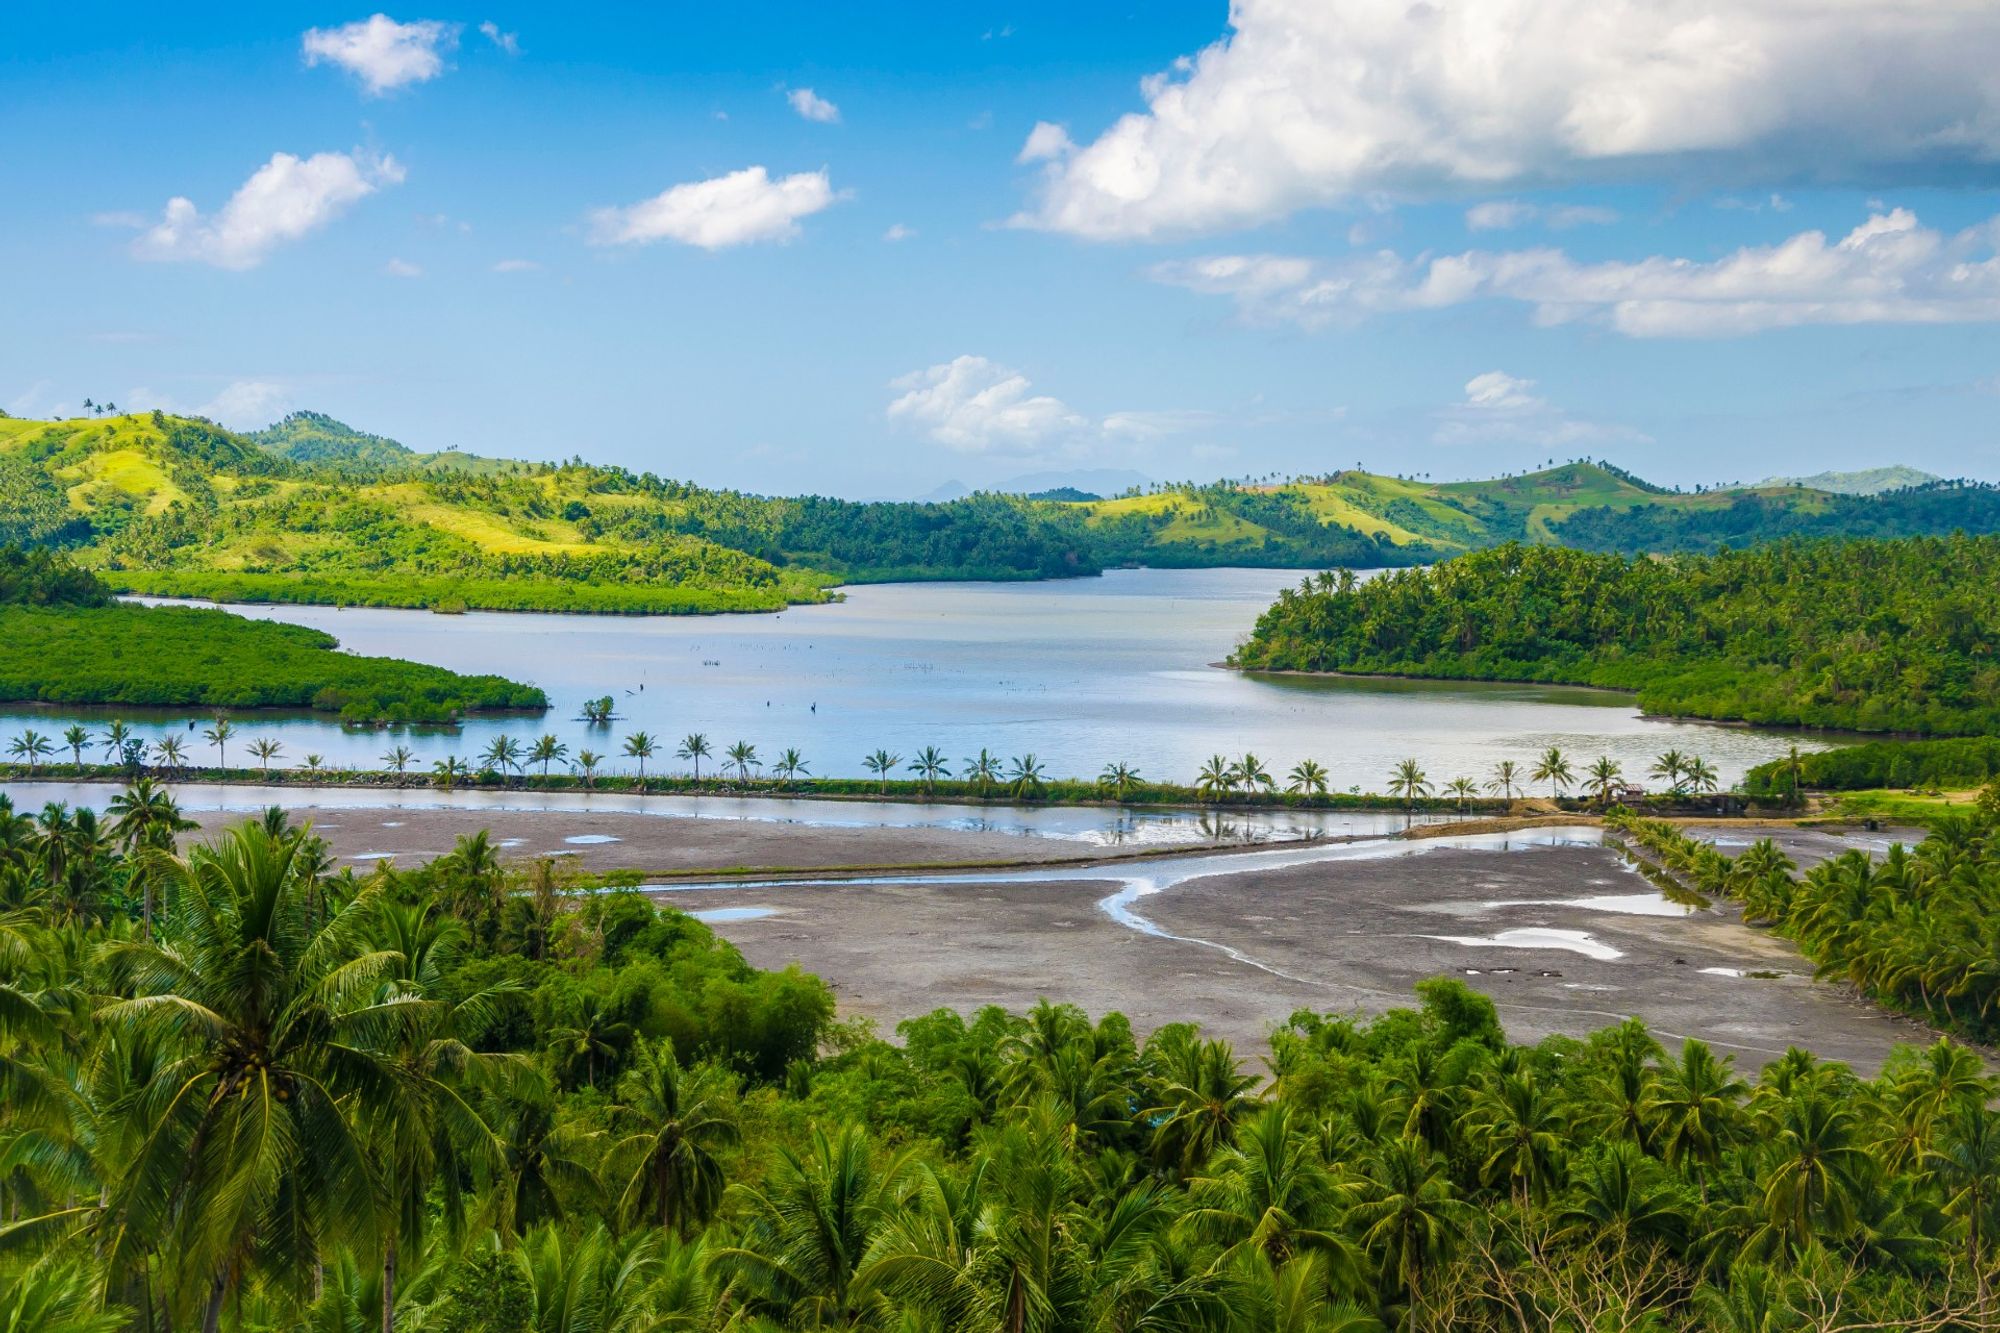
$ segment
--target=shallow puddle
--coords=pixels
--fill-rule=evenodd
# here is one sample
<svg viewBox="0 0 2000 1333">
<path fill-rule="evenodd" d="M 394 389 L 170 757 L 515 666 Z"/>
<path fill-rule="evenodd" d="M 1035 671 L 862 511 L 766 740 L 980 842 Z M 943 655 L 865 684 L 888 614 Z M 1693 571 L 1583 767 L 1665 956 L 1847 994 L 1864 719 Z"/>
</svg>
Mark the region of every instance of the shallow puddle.
<svg viewBox="0 0 2000 1333">
<path fill-rule="evenodd" d="M 1532 906 L 1545 907 L 1570 907 L 1588 911 L 1655 917 L 1684 917 L 1702 909 L 1697 904 L 1673 901 L 1661 892 L 1595 895 L 1582 898 L 1496 901 L 1484 905 L 1489 908 Z"/>
<path fill-rule="evenodd" d="M 598 845 L 618 843 L 623 840 L 615 836 L 602 834 L 583 834 L 565 837 L 563 841 L 567 844 L 574 845 Z"/>
<path fill-rule="evenodd" d="M 1623 956 L 1621 951 L 1596 940 L 1586 932 L 1548 928 L 1531 927 L 1502 930 L 1490 936 L 1428 936 L 1429 938 L 1471 947 L 1486 947 L 1563 950 L 1580 954 L 1599 961 L 1613 961 Z"/>
<path fill-rule="evenodd" d="M 734 906 L 719 908 L 697 910 L 687 914 L 696 920 L 709 924 L 750 921 L 769 917 L 779 914 L 779 909 L 767 906 Z"/>
</svg>

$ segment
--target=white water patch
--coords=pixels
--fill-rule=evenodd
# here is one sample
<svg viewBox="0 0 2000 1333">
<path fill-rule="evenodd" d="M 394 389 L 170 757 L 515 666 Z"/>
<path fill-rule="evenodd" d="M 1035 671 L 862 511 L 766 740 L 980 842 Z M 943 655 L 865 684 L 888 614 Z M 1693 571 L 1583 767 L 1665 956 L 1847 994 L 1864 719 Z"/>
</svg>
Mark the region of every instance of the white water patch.
<svg viewBox="0 0 2000 1333">
<path fill-rule="evenodd" d="M 1588 932 L 1548 928 L 1531 927 L 1503 930 L 1491 936 L 1425 936 L 1431 939 L 1473 947 L 1485 947 L 1563 950 L 1580 954 L 1599 961 L 1613 961 L 1623 956 L 1621 951 L 1596 940 Z"/>
<path fill-rule="evenodd" d="M 1677 918 L 1690 915 L 1702 909 L 1695 905 L 1676 902 L 1657 892 L 1647 893 L 1598 895 L 1579 898 L 1496 901 L 1486 905 L 1491 908 L 1534 906 L 1541 907 L 1566 907 L 1589 911 L 1638 916 Z"/>
<path fill-rule="evenodd" d="M 778 908 L 766 906 L 735 906 L 697 910 L 687 914 L 695 919 L 707 924 L 719 924 L 757 920 L 781 914 Z"/>
<path fill-rule="evenodd" d="M 623 840 L 615 836 L 602 834 L 583 834 L 565 837 L 563 841 L 567 844 L 574 845 L 592 845 L 615 844 Z"/>
</svg>

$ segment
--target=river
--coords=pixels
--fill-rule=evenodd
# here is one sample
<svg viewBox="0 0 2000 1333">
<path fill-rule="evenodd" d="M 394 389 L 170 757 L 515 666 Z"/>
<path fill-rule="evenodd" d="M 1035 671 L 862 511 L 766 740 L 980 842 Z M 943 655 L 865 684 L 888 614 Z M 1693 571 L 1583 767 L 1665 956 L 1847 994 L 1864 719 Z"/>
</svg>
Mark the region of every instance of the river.
<svg viewBox="0 0 2000 1333">
<path fill-rule="evenodd" d="M 238 716 L 229 762 L 249 765 L 249 740 L 269 736 L 283 743 L 282 766 L 318 753 L 330 765 L 375 766 L 390 747 L 407 744 L 422 769 L 448 754 L 470 760 L 502 732 L 527 741 L 545 731 L 609 757 L 604 772 L 631 772 L 622 740 L 643 729 L 662 744 L 648 771 L 685 770 L 671 754 L 686 733 L 704 732 L 715 752 L 747 740 L 765 762 L 796 746 L 816 776 L 860 776 L 864 756 L 880 748 L 905 756 L 936 745 L 956 768 L 984 746 L 1004 759 L 1034 753 L 1052 776 L 1093 776 L 1111 761 L 1133 764 L 1146 779 L 1190 781 L 1209 755 L 1254 753 L 1276 774 L 1307 758 L 1327 766 L 1335 789 L 1381 790 L 1394 763 L 1414 757 L 1437 786 L 1461 774 L 1483 783 L 1503 758 L 1527 767 L 1548 746 L 1563 749 L 1578 769 L 1607 754 L 1636 779 L 1669 747 L 1707 758 L 1727 786 L 1752 764 L 1826 742 L 1806 734 L 1643 719 L 1630 696 L 1579 688 L 1248 676 L 1216 668 L 1296 571 L 1114 571 L 1099 578 L 1039 583 L 878 585 L 849 588 L 845 602 L 762 615 L 685 618 L 482 613 L 448 617 L 421 611 L 315 607 L 233 607 L 241 613 L 325 628 L 353 652 L 404 657 L 468 672 L 496 672 L 544 687 L 554 706 L 545 716 L 469 720 L 462 728 L 359 730 L 298 713 Z M 59 730 L 71 720 L 99 729 L 116 712 L 147 738 L 179 732 L 195 763 L 216 760 L 190 714 L 13 707 L 0 714 L 0 734 Z M 583 700 L 608 694 L 615 698 L 618 720 L 596 728 L 578 719 Z"/>
</svg>

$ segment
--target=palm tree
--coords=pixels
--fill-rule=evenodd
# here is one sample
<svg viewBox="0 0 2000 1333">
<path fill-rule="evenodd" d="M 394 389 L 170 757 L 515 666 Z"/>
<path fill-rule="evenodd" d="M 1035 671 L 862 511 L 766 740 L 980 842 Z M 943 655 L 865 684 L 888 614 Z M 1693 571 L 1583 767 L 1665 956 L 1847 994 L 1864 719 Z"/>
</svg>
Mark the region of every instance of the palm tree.
<svg viewBox="0 0 2000 1333">
<path fill-rule="evenodd" d="M 1254 792 L 1261 789 L 1267 792 L 1275 788 L 1275 779 L 1255 755 L 1247 753 L 1234 765 L 1239 784 L 1245 789 Z"/>
<path fill-rule="evenodd" d="M 1938 1148 L 1929 1155 L 1929 1164 L 1945 1191 L 1944 1211 L 1962 1226 L 1966 1238 L 1968 1267 L 1976 1277 L 1982 1310 L 1990 1301 L 1990 1273 L 1986 1253 L 2000 1222 L 2000 1118 L 1977 1100 L 1958 1103 L 1943 1129 Z"/>
<path fill-rule="evenodd" d="M 1805 1084 L 1780 1101 L 1764 1127 L 1772 1162 L 1763 1180 L 1763 1200 L 1772 1227 L 1799 1248 L 1811 1242 L 1816 1235 L 1841 1234 L 1854 1220 L 1859 1193 L 1870 1176 L 1873 1161 L 1859 1120 L 1849 1100 L 1815 1084 Z"/>
<path fill-rule="evenodd" d="M 1384 1287 L 1407 1293 L 1413 1306 L 1420 1299 L 1422 1278 L 1429 1268 L 1446 1258 L 1463 1229 L 1463 1206 L 1456 1201 L 1443 1163 L 1421 1140 L 1405 1137 L 1390 1140 L 1371 1162 L 1364 1198 L 1349 1210 L 1348 1225 L 1360 1229 L 1362 1246 L 1376 1256 Z"/>
<path fill-rule="evenodd" d="M 169 735 L 154 743 L 154 751 L 157 763 L 171 774 L 176 774 L 185 766 L 186 758 L 183 745 L 177 736 Z"/>
<path fill-rule="evenodd" d="M 540 764 L 545 782 L 548 778 L 550 768 L 553 763 L 562 761 L 568 756 L 568 747 L 553 734 L 542 734 L 532 745 L 528 752 L 527 758 L 529 762 Z"/>
<path fill-rule="evenodd" d="M 1413 812 L 1415 801 L 1420 798 L 1427 798 L 1432 792 L 1424 771 L 1416 759 L 1410 758 L 1399 762 L 1393 771 L 1387 787 L 1389 794 L 1404 797 L 1407 810 Z"/>
<path fill-rule="evenodd" d="M 1601 807 L 1608 808 L 1622 781 L 1622 765 L 1607 756 L 1601 756 L 1587 770 L 1588 788 Z"/>
<path fill-rule="evenodd" d="M 1552 746 L 1540 756 L 1530 778 L 1535 781 L 1550 781 L 1553 798 L 1559 800 L 1561 791 L 1574 780 L 1574 772 L 1569 761 L 1558 748 Z"/>
<path fill-rule="evenodd" d="M 637 774 L 639 782 L 643 785 L 645 778 L 644 770 L 646 760 L 656 752 L 656 742 L 645 730 L 633 733 L 624 740 L 624 752 L 626 756 L 634 758 L 637 762 Z"/>
<path fill-rule="evenodd" d="M 218 750 L 218 767 L 226 770 L 226 743 L 234 733 L 233 725 L 225 718 L 217 718 L 213 726 L 204 729 L 202 734 L 205 740 Z"/>
<path fill-rule="evenodd" d="M 104 735 L 103 742 L 107 762 L 115 763 L 123 756 L 126 746 L 132 738 L 131 729 L 121 720 L 114 720 L 109 724 Z"/>
<path fill-rule="evenodd" d="M 434 783 L 449 792 L 457 783 L 470 778 L 470 767 L 464 762 L 453 755 L 433 762 Z"/>
<path fill-rule="evenodd" d="M 670 1037 L 656 1043 L 641 1041 L 635 1046 L 632 1066 L 619 1081 L 615 1118 L 634 1129 L 613 1151 L 613 1159 L 632 1161 L 617 1208 L 629 1224 L 641 1221 L 685 1235 L 704 1224 L 717 1208 L 723 1192 L 723 1171 L 714 1150 L 737 1141 L 737 1129 L 710 1094 L 712 1077 L 689 1073 L 678 1063 Z"/>
<path fill-rule="evenodd" d="M 735 768 L 739 782 L 749 782 L 752 767 L 761 767 L 755 745 L 747 742 L 739 741 L 731 745 L 726 752 L 727 764 Z"/>
<path fill-rule="evenodd" d="M 791 786 L 800 775 L 809 775 L 809 769 L 800 751 L 794 748 L 786 748 L 773 765 L 774 774 L 784 786 Z"/>
<path fill-rule="evenodd" d="M 1189 1209 L 1182 1224 L 1204 1239 L 1224 1245 L 1218 1265 L 1248 1250 L 1260 1251 L 1271 1263 L 1281 1266 L 1300 1255 L 1321 1254 L 1348 1280 L 1359 1276 L 1359 1254 L 1333 1224 L 1348 1191 L 1326 1167 L 1312 1139 L 1298 1128 L 1291 1105 L 1281 1102 L 1267 1106 L 1245 1122 L 1232 1145 L 1215 1154 L 1204 1173 L 1189 1181 Z"/>
<path fill-rule="evenodd" d="M 910 763 L 909 770 L 918 776 L 928 794 L 933 791 L 938 778 L 949 778 L 950 774 L 947 762 L 942 752 L 933 746 L 927 746 Z"/>
<path fill-rule="evenodd" d="M 1690 790 L 1697 794 L 1712 794 L 1718 790 L 1719 778 L 1713 767 L 1704 759 L 1697 756 L 1689 759 L 1683 771 L 1684 778 Z"/>
<path fill-rule="evenodd" d="M 1288 790 L 1295 794 L 1310 796 L 1325 796 L 1329 788 L 1329 776 L 1326 769 L 1316 761 L 1308 759 L 1301 762 L 1292 768 L 1288 774 Z"/>
<path fill-rule="evenodd" d="M 1665 781 L 1672 795 L 1678 796 L 1683 792 L 1686 757 L 1677 749 L 1669 749 L 1654 760 L 1648 771 L 1648 775 Z"/>
<path fill-rule="evenodd" d="M 141 847 L 171 853 L 177 835 L 198 828 L 197 822 L 186 818 L 168 792 L 150 778 L 142 776 L 107 803 L 106 813 L 112 820 L 111 831 L 130 852 Z M 135 878 L 142 882 L 142 920 L 146 937 L 151 937 L 154 911 L 155 861 L 147 857 L 135 860 Z"/>
<path fill-rule="evenodd" d="M 1525 1211 L 1531 1202 L 1540 1202 L 1558 1171 L 1565 1137 L 1565 1123 L 1531 1073 L 1502 1074 L 1494 1087 L 1480 1093 L 1466 1116 L 1468 1136 L 1485 1152 L 1480 1167 L 1489 1184 L 1505 1178 L 1518 1206 Z"/>
<path fill-rule="evenodd" d="M 1744 1115 L 1741 1102 L 1749 1087 L 1732 1072 L 1727 1056 L 1719 1060 L 1704 1042 L 1690 1038 L 1684 1042 L 1680 1061 L 1666 1063 L 1645 1107 L 1653 1127 L 1653 1141 L 1665 1161 L 1680 1170 L 1692 1166 L 1712 1169 L 1720 1161 L 1725 1150 L 1743 1139 Z"/>
<path fill-rule="evenodd" d="M 1031 799 L 1041 794 L 1045 785 L 1045 769 L 1032 752 L 1010 760 L 1007 780 L 1014 796 L 1019 799 Z"/>
<path fill-rule="evenodd" d="M 380 761 L 397 774 L 397 785 L 402 785 L 405 773 L 415 756 L 408 746 L 399 744 L 389 752 L 382 756 Z"/>
<path fill-rule="evenodd" d="M 575 763 L 584 780 L 586 787 L 593 787 L 596 769 L 602 763 L 602 756 L 591 750 L 585 749 L 578 752 Z"/>
<path fill-rule="evenodd" d="M 1140 784 L 1140 775 L 1137 768 L 1122 762 L 1107 765 L 1098 777 L 1096 784 L 1099 790 L 1110 793 L 1114 799 L 1124 801 Z"/>
<path fill-rule="evenodd" d="M 513 736 L 503 734 L 495 737 L 480 757 L 480 763 L 483 770 L 499 774 L 503 779 L 511 773 L 520 771 L 523 752 L 522 746 Z"/>
<path fill-rule="evenodd" d="M 1223 755 L 1215 755 L 1199 769 L 1195 784 L 1197 794 L 1206 797 L 1210 802 L 1219 803 L 1229 792 L 1233 791 L 1239 779 L 1237 769 Z"/>
<path fill-rule="evenodd" d="M 1443 790 L 1457 802 L 1459 814 L 1463 815 L 1469 812 L 1469 803 L 1478 795 L 1478 787 L 1469 777 L 1459 776 L 1451 780 Z"/>
<path fill-rule="evenodd" d="M 991 787 L 1001 779 L 1001 761 L 983 747 L 977 755 L 965 760 L 964 780 L 975 784 L 982 798 L 989 794 Z"/>
<path fill-rule="evenodd" d="M 1492 778 L 1486 785 L 1487 791 L 1500 794 L 1505 800 L 1512 801 L 1514 789 L 1520 784 L 1518 765 L 1513 760 L 1502 760 L 1495 765 Z"/>
<path fill-rule="evenodd" d="M 259 762 L 261 771 L 268 775 L 269 763 L 282 753 L 282 744 L 273 738 L 260 738 L 251 742 L 250 751 Z"/>
<path fill-rule="evenodd" d="M 175 1236 L 185 1296 L 204 1307 L 204 1328 L 216 1330 L 224 1304 L 239 1283 L 261 1272 L 276 1287 L 304 1295 L 313 1278 L 309 1257 L 341 1244 L 372 1246 L 376 1221 L 374 1174 L 344 1104 L 364 1103 L 395 1082 L 390 1060 L 370 1040 L 382 1028 L 369 978 L 382 975 L 387 962 L 367 952 L 364 926 L 378 906 L 374 891 L 365 888 L 314 930 L 307 841 L 273 834 L 254 822 L 164 868 L 173 885 L 166 944 L 130 942 L 111 946 L 105 958 L 124 998 L 105 1007 L 103 1018 L 169 1056 L 156 1077 L 160 1095 L 145 1101 L 130 1164 L 108 1192 L 104 1233 L 112 1272 L 125 1271 L 169 1235 Z"/>
<path fill-rule="evenodd" d="M 72 724 L 64 730 L 62 737 L 64 743 L 72 750 L 73 766 L 80 770 L 83 764 L 82 753 L 89 742 L 89 731 L 81 724 Z"/>
<path fill-rule="evenodd" d="M 1156 1163 L 1191 1174 L 1220 1150 L 1235 1142 L 1237 1124 L 1255 1108 L 1258 1077 L 1243 1072 L 1228 1042 L 1190 1038 L 1170 1042 L 1162 1052 L 1162 1085 L 1157 1104 L 1146 1112 L 1145 1119 L 1154 1125 L 1152 1150 Z"/>
<path fill-rule="evenodd" d="M 850 1123 L 832 1139 L 816 1125 L 804 1150 L 780 1146 L 778 1161 L 761 1188 L 742 1192 L 750 1218 L 741 1245 L 714 1252 L 716 1267 L 736 1277 L 761 1304 L 820 1328 L 858 1325 L 870 1302 L 869 1292 L 856 1290 L 860 1268 L 884 1219 L 892 1213 L 897 1173 L 877 1173 L 872 1164 L 867 1138 Z"/>
<path fill-rule="evenodd" d="M 307 773 L 311 776 L 316 777 L 320 774 L 325 762 L 323 754 L 309 752 L 304 758 L 304 762 Z"/>
<path fill-rule="evenodd" d="M 694 733 L 684 737 L 676 753 L 679 759 L 693 761 L 693 780 L 698 789 L 700 781 L 700 765 L 702 760 L 711 754 L 710 744 L 704 734 Z"/>
<path fill-rule="evenodd" d="M 53 747 L 47 738 L 34 729 L 28 729 L 9 743 L 9 754 L 26 760 L 31 776 L 35 774 L 39 762 L 53 753 Z"/>
<path fill-rule="evenodd" d="M 893 754 L 885 749 L 879 749 L 864 757 L 863 766 L 878 777 L 881 792 L 886 794 L 888 777 L 901 761 L 901 756 Z"/>
</svg>

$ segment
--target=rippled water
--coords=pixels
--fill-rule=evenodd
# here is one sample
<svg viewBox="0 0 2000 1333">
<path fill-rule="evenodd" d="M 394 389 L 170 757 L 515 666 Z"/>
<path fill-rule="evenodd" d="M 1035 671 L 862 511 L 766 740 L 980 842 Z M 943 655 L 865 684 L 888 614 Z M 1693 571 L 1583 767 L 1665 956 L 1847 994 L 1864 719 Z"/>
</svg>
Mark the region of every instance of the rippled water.
<svg viewBox="0 0 2000 1333">
<path fill-rule="evenodd" d="M 471 758 L 502 732 L 526 741 L 545 731 L 609 757 L 605 769 L 631 772 L 622 741 L 641 728 L 662 744 L 648 771 L 685 770 L 671 755 L 680 737 L 702 731 L 716 752 L 745 740 L 767 761 L 796 746 L 817 776 L 862 776 L 862 757 L 880 748 L 905 756 L 936 745 L 956 769 L 983 746 L 1006 758 L 1033 752 L 1053 776 L 1094 776 L 1109 762 L 1133 763 L 1145 777 L 1189 781 L 1209 755 L 1255 752 L 1276 774 L 1307 758 L 1327 766 L 1335 789 L 1381 789 L 1394 763 L 1414 757 L 1439 785 L 1459 774 L 1483 781 L 1501 758 L 1527 765 L 1543 749 L 1560 746 L 1582 765 L 1604 753 L 1636 777 L 1667 747 L 1706 756 L 1726 782 L 1808 736 L 1640 718 L 1630 696 L 1575 688 L 1248 676 L 1215 668 L 1296 572 L 1253 570 L 1139 571 L 1051 583 L 878 585 L 849 589 L 847 602 L 762 615 L 693 618 L 477 614 L 302 607 L 237 609 L 247 614 L 313 625 L 335 634 L 350 651 L 399 656 L 472 672 L 498 672 L 543 686 L 555 706 L 545 717 L 471 721 L 461 729 L 355 732 L 309 716 L 242 716 L 230 762 L 249 765 L 249 740 L 275 736 L 289 765 L 317 752 L 329 763 L 373 766 L 392 745 L 409 745 L 421 770 L 446 754 Z M 203 763 L 215 758 L 190 715 L 123 712 L 147 738 L 173 731 Z M 76 718 L 99 727 L 111 714 L 12 707 L 0 712 L 0 735 L 31 725 L 50 733 Z M 584 699 L 611 694 L 621 718 L 599 729 L 576 720 Z"/>
</svg>

